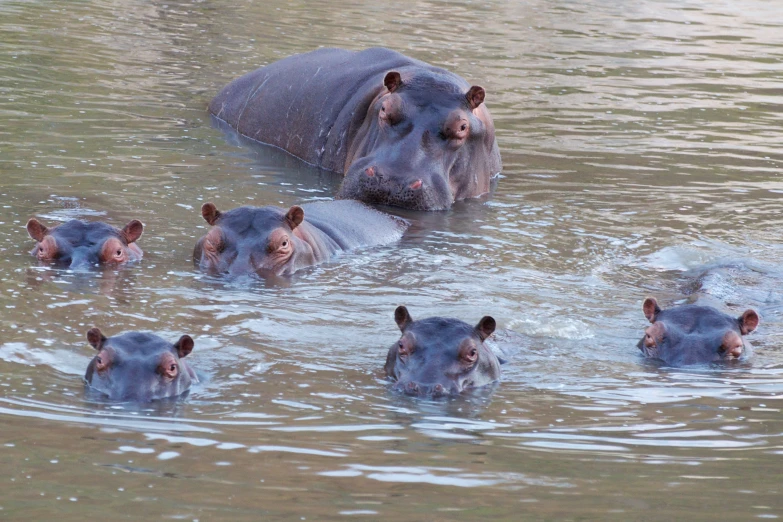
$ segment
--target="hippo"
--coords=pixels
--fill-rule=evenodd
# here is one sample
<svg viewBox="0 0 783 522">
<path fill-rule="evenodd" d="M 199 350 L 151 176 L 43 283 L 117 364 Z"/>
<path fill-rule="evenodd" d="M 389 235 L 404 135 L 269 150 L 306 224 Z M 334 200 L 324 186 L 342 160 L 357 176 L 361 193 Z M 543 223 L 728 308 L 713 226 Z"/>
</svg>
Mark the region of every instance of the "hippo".
<svg viewBox="0 0 783 522">
<path fill-rule="evenodd" d="M 660 308 L 655 298 L 649 297 L 643 303 L 644 316 L 653 324 L 646 328 L 644 337 L 638 342 L 638 347 L 645 357 L 658 359 L 671 366 L 681 366 L 737 359 L 748 351 L 742 336 L 754 331 L 759 323 L 759 316 L 754 310 L 748 309 L 738 318 L 730 316 L 712 307 L 693 304 L 682 305 L 665 310 Z"/>
<path fill-rule="evenodd" d="M 457 201 L 482 195 L 490 191 L 490 182 L 502 168 L 492 117 L 485 104 L 485 90 L 448 71 L 384 48 L 373 48 L 358 52 L 332 48 L 323 48 L 308 53 L 291 56 L 246 74 L 225 86 L 208 106 L 210 112 L 246 137 L 279 148 L 317 167 L 345 174 L 337 197 L 416 210 L 445 210 Z"/>
<path fill-rule="evenodd" d="M 102 264 L 116 265 L 141 259 L 143 252 L 135 243 L 142 236 L 143 224 L 138 220 L 132 220 L 121 230 L 108 224 L 100 222 L 86 222 L 74 220 L 49 228 L 34 218 L 30 218 L 26 226 L 29 236 L 38 242 L 31 252 L 40 262 L 54 262 L 76 269 Z"/>
<path fill-rule="evenodd" d="M 475 327 L 457 319 L 434 317 L 414 321 L 405 306 L 399 306 L 395 311 L 395 320 L 402 333 L 400 340 L 389 348 L 385 368 L 386 376 L 396 382 L 394 388 L 407 394 L 420 396 L 429 395 L 436 397 L 460 393 L 470 388 L 481 387 L 499 380 L 501 371 L 500 367 L 501 361 L 484 342 L 495 331 L 496 323 L 492 317 L 484 316 Z"/>
<path fill-rule="evenodd" d="M 194 264 L 207 272 L 234 276 L 255 273 L 261 276 L 287 276 L 302 268 L 319 264 L 326 261 L 338 253 L 362 246 L 378 246 L 399 240 L 408 225 L 406 221 L 378 211 L 357 201 L 341 200 L 308 203 L 302 206 L 295 205 L 286 210 L 276 206 L 258 207 L 245 206 L 221 213 L 212 202 L 202 205 L 202 216 L 213 227 L 196 244 L 193 255 Z"/>
<path fill-rule="evenodd" d="M 188 335 L 181 336 L 177 342 L 173 344 L 154 334 L 139 332 L 131 332 L 106 338 L 96 326 L 87 332 L 88 341 L 98 352 L 89 363 L 84 378 L 89 387 L 107 396 L 110 400 L 144 402 L 178 396 L 189 390 L 192 384 L 199 382 L 196 374 L 183 359 L 192 352 L 194 340 Z"/>
</svg>

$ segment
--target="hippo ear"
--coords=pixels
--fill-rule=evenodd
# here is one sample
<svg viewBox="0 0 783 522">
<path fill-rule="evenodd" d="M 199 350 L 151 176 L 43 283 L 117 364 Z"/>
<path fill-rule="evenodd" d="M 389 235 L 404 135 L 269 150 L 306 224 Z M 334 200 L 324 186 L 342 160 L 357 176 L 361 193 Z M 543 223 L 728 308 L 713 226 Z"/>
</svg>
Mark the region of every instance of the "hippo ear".
<svg viewBox="0 0 783 522">
<path fill-rule="evenodd" d="M 190 354 L 194 346 L 194 342 L 192 338 L 188 335 L 183 335 L 177 342 L 174 346 L 176 349 L 179 357 L 183 358 Z"/>
<path fill-rule="evenodd" d="M 400 329 L 403 333 L 407 327 L 413 322 L 413 320 L 408 311 L 406 307 L 401 305 L 396 308 L 394 316 L 396 323 Z"/>
<path fill-rule="evenodd" d="M 291 206 L 285 217 L 289 224 L 292 230 L 294 229 L 302 223 L 304 219 L 304 210 L 299 206 L 295 206 Z"/>
<path fill-rule="evenodd" d="M 760 320 L 758 314 L 754 310 L 750 309 L 744 312 L 738 319 L 740 325 L 740 329 L 743 335 L 745 335 L 755 330 L 758 325 Z"/>
<path fill-rule="evenodd" d="M 386 74 L 384 80 L 384 84 L 390 93 L 396 91 L 402 84 L 401 80 L 401 76 L 399 72 L 395 71 L 391 71 Z"/>
<path fill-rule="evenodd" d="M 216 222 L 221 215 L 221 213 L 212 202 L 207 202 L 202 205 L 201 212 L 203 217 L 209 225 L 215 225 Z"/>
<path fill-rule="evenodd" d="M 134 219 L 127 224 L 122 230 L 123 235 L 125 239 L 128 244 L 132 243 L 138 240 L 141 236 L 143 232 L 143 224 L 138 220 Z"/>
<path fill-rule="evenodd" d="M 43 240 L 49 229 L 41 223 L 35 218 L 31 218 L 27 223 L 26 227 L 29 235 L 32 238 L 39 242 Z"/>
<path fill-rule="evenodd" d="M 102 333 L 99 328 L 93 326 L 87 333 L 87 339 L 91 346 L 97 350 L 100 350 L 107 339 Z"/>
<path fill-rule="evenodd" d="M 481 340 L 482 342 L 491 335 L 495 331 L 496 325 L 496 321 L 490 316 L 484 316 L 475 327 L 476 332 Z"/>
<path fill-rule="evenodd" d="M 658 305 L 656 299 L 652 297 L 645 298 L 643 305 L 643 311 L 645 316 L 649 321 L 654 324 L 657 314 L 661 312 L 661 309 Z"/>
<path fill-rule="evenodd" d="M 471 110 L 475 109 L 484 102 L 485 95 L 485 91 L 482 87 L 478 86 L 472 86 L 466 94 L 466 98 Z"/>
</svg>

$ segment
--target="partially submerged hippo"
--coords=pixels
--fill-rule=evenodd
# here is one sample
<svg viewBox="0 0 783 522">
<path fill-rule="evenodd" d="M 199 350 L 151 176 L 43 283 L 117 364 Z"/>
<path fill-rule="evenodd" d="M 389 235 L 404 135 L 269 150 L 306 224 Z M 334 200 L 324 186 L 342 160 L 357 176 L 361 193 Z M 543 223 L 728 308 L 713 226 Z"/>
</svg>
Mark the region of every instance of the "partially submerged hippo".
<svg viewBox="0 0 783 522">
<path fill-rule="evenodd" d="M 408 394 L 441 396 L 448 394 L 457 394 L 469 388 L 484 386 L 500 379 L 500 360 L 484 342 L 494 331 L 497 324 L 491 316 L 484 316 L 475 327 L 456 319 L 435 317 L 414 321 L 405 306 L 399 306 L 395 311 L 395 320 L 402 333 L 400 340 L 389 348 L 385 368 L 386 376 L 396 381 L 395 388 Z"/>
<path fill-rule="evenodd" d="M 338 253 L 362 246 L 376 246 L 399 240 L 408 224 L 404 220 L 382 213 L 356 201 L 324 201 L 291 207 L 287 210 L 279 207 L 242 207 L 224 212 L 219 211 L 213 203 L 205 203 L 202 207 L 202 216 L 213 227 L 195 246 L 193 255 L 194 263 L 202 269 L 215 274 L 241 275 L 255 272 L 259 275 L 289 275 L 302 268 L 322 263 Z"/>
<path fill-rule="evenodd" d="M 228 84 L 210 103 L 209 111 L 249 138 L 278 147 L 313 165 L 345 175 L 338 197 L 421 210 L 447 210 L 454 202 L 489 192 L 491 178 L 502 170 L 492 117 L 484 104 L 485 92 L 482 87 L 472 86 L 455 74 L 384 48 L 373 48 L 358 52 L 324 47 L 315 51 L 286 58 L 247 74 Z"/>
<path fill-rule="evenodd" d="M 655 298 L 649 297 L 643 303 L 643 312 L 652 325 L 646 328 L 644 337 L 638 342 L 638 347 L 647 358 L 661 359 L 666 365 L 676 366 L 706 363 L 723 360 L 737 359 L 745 353 L 746 347 L 742 336 L 754 331 L 759 323 L 759 315 L 753 310 L 747 310 L 738 318 L 732 317 L 709 306 L 684 305 L 665 310 L 660 309 Z"/>
<path fill-rule="evenodd" d="M 143 252 L 135 243 L 143 233 L 143 224 L 138 220 L 132 220 L 121 230 L 105 223 L 74 220 L 49 228 L 42 224 L 36 218 L 31 218 L 26 225 L 29 235 L 38 242 L 31 252 L 39 261 L 52 261 L 69 266 L 74 269 L 103 264 L 120 264 L 141 259 Z"/>
<path fill-rule="evenodd" d="M 92 328 L 87 333 L 88 341 L 98 352 L 87 367 L 85 378 L 90 387 L 114 400 L 143 402 L 177 396 L 189 390 L 192 384 L 198 382 L 196 374 L 183 359 L 192 352 L 194 342 L 190 336 L 184 335 L 173 344 L 151 333 L 132 332 L 106 338 L 98 328 Z"/>
</svg>

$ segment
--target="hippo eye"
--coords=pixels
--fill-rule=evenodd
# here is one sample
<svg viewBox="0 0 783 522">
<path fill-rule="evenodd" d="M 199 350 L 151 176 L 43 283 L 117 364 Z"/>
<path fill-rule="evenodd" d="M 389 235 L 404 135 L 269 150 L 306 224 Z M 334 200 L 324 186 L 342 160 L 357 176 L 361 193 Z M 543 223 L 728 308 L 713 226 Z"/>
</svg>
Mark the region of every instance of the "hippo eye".
<svg viewBox="0 0 783 522">
<path fill-rule="evenodd" d="M 175 364 L 172 364 L 169 369 L 172 372 L 176 371 L 177 368 Z"/>
<path fill-rule="evenodd" d="M 103 362 L 101 358 L 102 357 L 96 357 L 96 364 L 101 365 L 103 364 Z"/>
<path fill-rule="evenodd" d="M 118 249 L 116 253 L 117 256 L 121 256 L 122 254 L 122 250 L 120 249 Z"/>
<path fill-rule="evenodd" d="M 467 124 L 463 123 L 460 128 L 461 131 L 465 131 L 467 128 Z"/>
<path fill-rule="evenodd" d="M 284 240 L 281 245 L 283 247 L 287 247 L 288 243 L 288 241 L 286 240 Z"/>
</svg>

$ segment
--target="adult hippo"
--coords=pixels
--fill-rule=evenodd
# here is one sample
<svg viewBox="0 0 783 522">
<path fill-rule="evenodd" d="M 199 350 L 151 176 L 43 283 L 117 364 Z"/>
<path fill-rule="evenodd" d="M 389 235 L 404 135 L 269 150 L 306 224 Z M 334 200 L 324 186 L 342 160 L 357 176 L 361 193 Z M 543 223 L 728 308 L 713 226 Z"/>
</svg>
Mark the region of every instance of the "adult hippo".
<svg viewBox="0 0 783 522">
<path fill-rule="evenodd" d="M 494 331 L 496 326 L 495 320 L 489 316 L 483 317 L 475 327 L 457 319 L 434 317 L 414 321 L 405 306 L 399 306 L 395 311 L 395 320 L 402 333 L 400 340 L 389 348 L 385 368 L 386 376 L 395 381 L 395 388 L 411 395 L 427 395 L 438 396 L 460 393 L 469 388 L 483 386 L 499 380 L 501 361 L 484 342 Z"/>
<path fill-rule="evenodd" d="M 132 220 L 122 230 L 102 222 L 87 222 L 73 220 L 50 228 L 42 224 L 36 218 L 31 218 L 26 225 L 29 236 L 38 242 L 31 252 L 39 261 L 63 264 L 75 269 L 102 264 L 120 264 L 141 259 L 143 252 L 135 243 L 142 236 L 143 224 L 138 220 Z"/>
<path fill-rule="evenodd" d="M 385 48 L 372 48 L 358 53 L 329 47 L 283 59 L 244 75 L 225 86 L 209 105 L 209 111 L 247 137 L 280 148 L 313 165 L 346 175 L 337 197 L 420 210 L 446 210 L 456 201 L 481 195 L 489 191 L 491 178 L 502 170 L 492 117 L 484 104 L 485 89 L 471 85 L 455 74 Z"/>
<path fill-rule="evenodd" d="M 146 402 L 180 395 L 189 390 L 192 384 L 198 382 L 196 374 L 183 359 L 192 352 L 194 342 L 190 336 L 184 335 L 173 344 L 152 333 L 132 332 L 106 338 L 97 327 L 86 332 L 89 343 L 98 352 L 89 363 L 84 378 L 90 388 L 99 392 L 113 400 Z"/>
<path fill-rule="evenodd" d="M 746 353 L 747 347 L 742 337 L 756 329 L 759 323 L 759 316 L 754 310 L 748 309 L 738 318 L 730 316 L 712 307 L 689 304 L 663 310 L 654 298 L 648 297 L 643 304 L 644 316 L 653 324 L 646 328 L 644 336 L 637 345 L 645 357 L 658 359 L 671 366 L 677 366 L 708 363 L 724 360 L 738 359 Z"/>
<path fill-rule="evenodd" d="M 324 201 L 291 207 L 287 210 L 279 207 L 242 207 L 224 212 L 219 211 L 213 203 L 205 203 L 202 207 L 202 216 L 213 227 L 195 246 L 193 256 L 195 265 L 206 271 L 216 274 L 239 275 L 253 273 L 260 275 L 289 275 L 302 268 L 322 263 L 338 253 L 362 246 L 375 246 L 398 241 L 408 225 L 406 221 L 380 212 L 356 201 Z"/>
</svg>

